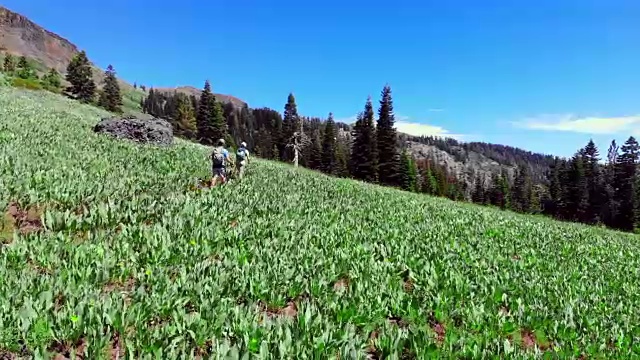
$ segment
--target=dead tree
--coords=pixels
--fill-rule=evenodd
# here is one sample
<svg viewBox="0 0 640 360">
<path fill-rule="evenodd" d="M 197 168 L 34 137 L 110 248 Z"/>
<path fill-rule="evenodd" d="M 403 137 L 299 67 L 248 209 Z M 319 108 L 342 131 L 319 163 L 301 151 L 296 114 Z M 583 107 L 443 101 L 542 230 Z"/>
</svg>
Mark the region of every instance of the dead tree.
<svg viewBox="0 0 640 360">
<path fill-rule="evenodd" d="M 300 152 L 305 148 L 311 144 L 311 139 L 304 133 L 303 128 L 303 122 L 304 121 L 300 120 L 300 127 L 299 131 L 294 132 L 293 136 L 289 140 L 288 144 L 286 146 L 287 148 L 291 147 L 294 151 L 294 156 L 293 161 L 294 167 L 298 167 L 299 157 Z"/>
</svg>

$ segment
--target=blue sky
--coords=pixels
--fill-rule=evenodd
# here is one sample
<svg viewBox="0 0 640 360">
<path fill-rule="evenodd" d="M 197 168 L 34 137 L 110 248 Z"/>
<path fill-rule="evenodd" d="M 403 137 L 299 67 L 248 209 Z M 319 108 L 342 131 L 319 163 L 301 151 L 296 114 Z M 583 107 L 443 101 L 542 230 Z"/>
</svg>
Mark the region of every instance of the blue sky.
<svg viewBox="0 0 640 360">
<path fill-rule="evenodd" d="M 215 92 L 235 95 L 254 107 L 267 106 L 282 111 L 288 92 L 295 93 L 300 114 L 325 117 L 331 111 L 338 120 L 350 119 L 362 109 L 369 94 L 376 102 L 385 83 L 391 84 L 398 128 L 409 132 L 451 135 L 465 140 L 500 143 L 545 153 L 569 155 L 593 137 L 603 154 L 613 138 L 622 143 L 630 134 L 640 135 L 640 0 L 539 0 L 530 2 L 510 0 L 475 0 L 367 2 L 361 0 L 312 2 L 276 1 L 184 1 L 112 0 L 106 6 L 93 1 L 60 0 L 53 7 L 50 0 L 5 0 L 2 4 L 84 48 L 95 63 L 105 68 L 110 62 L 124 79 L 155 86 L 202 85 L 205 79 L 211 80 Z"/>
</svg>

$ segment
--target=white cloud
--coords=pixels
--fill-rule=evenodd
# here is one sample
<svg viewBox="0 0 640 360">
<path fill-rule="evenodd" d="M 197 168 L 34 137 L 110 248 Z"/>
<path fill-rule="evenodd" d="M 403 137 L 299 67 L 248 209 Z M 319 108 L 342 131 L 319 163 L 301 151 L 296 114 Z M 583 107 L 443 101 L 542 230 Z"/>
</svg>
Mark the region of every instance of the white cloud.
<svg viewBox="0 0 640 360">
<path fill-rule="evenodd" d="M 450 132 L 443 127 L 421 123 L 405 121 L 397 121 L 395 124 L 398 131 L 404 133 L 411 135 L 418 136 L 434 136 L 452 138 L 459 140 L 461 140 L 466 136 L 462 134 L 455 134 Z"/>
<path fill-rule="evenodd" d="M 428 112 L 441 112 L 445 111 L 445 109 L 437 108 L 431 108 L 433 109 L 428 109 Z"/>
<path fill-rule="evenodd" d="M 452 138 L 459 140 L 463 140 L 467 135 L 451 133 L 450 131 L 440 126 L 431 125 L 424 123 L 410 121 L 410 117 L 398 114 L 397 114 L 395 116 L 395 126 L 398 132 L 400 132 L 415 136 L 432 136 Z M 348 124 L 354 124 L 357 119 L 357 115 L 355 115 L 350 117 L 336 120 L 336 122 L 342 122 Z"/>
<path fill-rule="evenodd" d="M 617 117 L 579 117 L 572 114 L 549 114 L 525 119 L 518 122 L 513 122 L 516 126 L 534 130 L 549 131 L 560 131 L 593 134 L 617 134 L 622 133 L 629 134 L 640 135 L 640 115 Z"/>
</svg>

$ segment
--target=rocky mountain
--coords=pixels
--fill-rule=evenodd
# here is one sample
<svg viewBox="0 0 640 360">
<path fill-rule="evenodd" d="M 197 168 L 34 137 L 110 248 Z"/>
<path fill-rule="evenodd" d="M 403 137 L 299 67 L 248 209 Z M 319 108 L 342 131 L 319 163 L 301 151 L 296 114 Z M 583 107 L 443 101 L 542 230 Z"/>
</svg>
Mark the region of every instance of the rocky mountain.
<svg viewBox="0 0 640 360">
<path fill-rule="evenodd" d="M 404 148 L 417 159 L 426 159 L 445 166 L 449 173 L 466 182 L 467 188 L 471 189 L 478 174 L 484 179 L 485 185 L 489 186 L 492 174 L 506 171 L 512 181 L 515 176 L 518 166 L 525 166 L 528 170 L 534 183 L 547 185 L 550 168 L 554 161 L 554 156 L 540 154 L 509 146 L 479 142 L 460 142 L 456 140 L 431 137 L 419 137 L 401 134 L 400 139 Z"/>
<path fill-rule="evenodd" d="M 59 35 L 43 28 L 26 17 L 0 5 L 0 53 L 7 53 L 18 56 L 24 56 L 36 61 L 45 68 L 53 68 L 62 74 L 66 74 L 66 67 L 75 54 L 80 51 L 76 45 Z M 215 94 L 216 98 L 224 102 L 230 102 L 239 107 L 243 106 L 245 102 L 233 96 L 221 94 Z M 175 90 L 191 94 L 195 92 L 199 94 L 199 90 L 189 86 L 164 89 L 169 92 Z M 94 65 L 94 77 L 97 84 L 102 84 L 103 70 Z M 122 89 L 132 90 L 133 86 L 127 82 L 120 80 Z M 118 64 L 112 64 L 117 68 Z"/>
</svg>

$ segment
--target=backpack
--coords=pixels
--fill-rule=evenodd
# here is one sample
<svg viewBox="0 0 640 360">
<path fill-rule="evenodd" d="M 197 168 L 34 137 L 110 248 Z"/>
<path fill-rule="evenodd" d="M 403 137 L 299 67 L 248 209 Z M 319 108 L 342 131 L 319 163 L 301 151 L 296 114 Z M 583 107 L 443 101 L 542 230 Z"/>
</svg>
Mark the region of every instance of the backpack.
<svg viewBox="0 0 640 360">
<path fill-rule="evenodd" d="M 244 161 L 246 157 L 246 153 L 244 148 L 239 148 L 236 153 L 236 161 L 240 162 Z"/>
<path fill-rule="evenodd" d="M 212 160 L 212 163 L 213 167 L 223 167 L 224 165 L 224 161 L 225 159 L 223 151 L 223 147 L 219 146 L 220 147 L 215 147 L 213 151 L 211 156 Z"/>
</svg>

